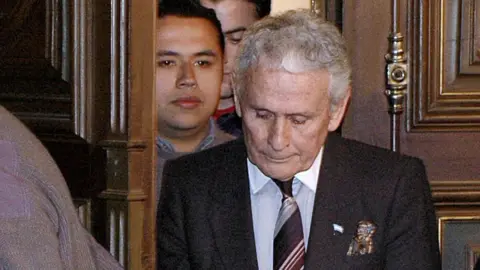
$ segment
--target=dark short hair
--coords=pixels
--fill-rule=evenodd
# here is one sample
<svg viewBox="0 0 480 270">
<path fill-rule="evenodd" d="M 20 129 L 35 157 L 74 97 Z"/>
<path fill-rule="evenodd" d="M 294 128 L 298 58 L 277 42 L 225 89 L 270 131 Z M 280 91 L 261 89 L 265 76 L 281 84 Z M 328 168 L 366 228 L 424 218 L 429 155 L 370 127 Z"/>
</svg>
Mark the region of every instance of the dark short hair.
<svg viewBox="0 0 480 270">
<path fill-rule="evenodd" d="M 219 42 L 222 52 L 224 52 L 225 46 L 225 42 L 223 33 L 221 28 L 221 24 L 216 15 L 214 10 L 206 8 L 198 4 L 191 1 L 185 0 L 176 0 L 172 1 L 166 0 L 162 0 L 164 1 L 159 1 L 157 15 L 158 18 L 164 18 L 167 16 L 174 16 L 188 18 L 201 18 L 206 20 L 210 22 L 215 28 L 217 32 Z"/>
<path fill-rule="evenodd" d="M 269 15 L 271 11 L 271 0 L 247 0 L 247 1 L 255 4 L 257 14 L 258 18 L 262 18 Z"/>
<path fill-rule="evenodd" d="M 271 0 L 236 0 L 239 1 L 246 1 L 254 4 L 256 8 L 257 17 L 260 19 L 264 17 L 269 15 L 271 11 Z M 200 0 L 189 0 L 192 2 L 196 4 L 200 4 Z M 213 2 L 213 3 L 217 3 L 222 1 L 224 0 L 209 0 Z M 167 1 L 169 0 L 165 0 L 163 1 Z"/>
</svg>

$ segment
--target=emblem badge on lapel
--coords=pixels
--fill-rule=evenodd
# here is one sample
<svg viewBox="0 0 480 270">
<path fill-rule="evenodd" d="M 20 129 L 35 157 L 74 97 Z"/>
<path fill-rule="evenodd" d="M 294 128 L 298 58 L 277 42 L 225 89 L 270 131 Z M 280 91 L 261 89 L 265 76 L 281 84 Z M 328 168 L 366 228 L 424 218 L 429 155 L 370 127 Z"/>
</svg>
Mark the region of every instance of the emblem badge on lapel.
<svg viewBox="0 0 480 270">
<path fill-rule="evenodd" d="M 354 236 L 349 246 L 347 254 L 349 256 L 355 256 L 369 254 L 373 253 L 375 249 L 373 241 L 373 237 L 376 231 L 377 227 L 372 221 L 366 220 L 362 220 L 357 223 L 357 228 Z"/>
</svg>

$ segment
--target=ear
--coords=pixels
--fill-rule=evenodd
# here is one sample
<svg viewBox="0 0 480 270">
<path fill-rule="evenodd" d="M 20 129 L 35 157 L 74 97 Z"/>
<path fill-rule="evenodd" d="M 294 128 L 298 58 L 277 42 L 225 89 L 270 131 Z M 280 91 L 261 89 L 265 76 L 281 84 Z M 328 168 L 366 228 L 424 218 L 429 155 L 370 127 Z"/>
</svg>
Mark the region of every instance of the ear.
<svg viewBox="0 0 480 270">
<path fill-rule="evenodd" d="M 331 112 L 331 115 L 330 120 L 328 126 L 328 131 L 334 131 L 338 128 L 342 121 L 346 111 L 351 95 L 351 86 L 348 86 L 346 95 L 345 96 L 337 105 L 335 108 L 335 110 Z"/>
</svg>

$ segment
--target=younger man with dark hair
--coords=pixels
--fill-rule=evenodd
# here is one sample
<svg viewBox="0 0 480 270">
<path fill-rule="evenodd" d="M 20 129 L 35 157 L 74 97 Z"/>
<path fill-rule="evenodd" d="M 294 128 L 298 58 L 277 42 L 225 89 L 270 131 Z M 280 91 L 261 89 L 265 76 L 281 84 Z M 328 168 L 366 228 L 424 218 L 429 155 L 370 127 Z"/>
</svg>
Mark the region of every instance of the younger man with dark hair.
<svg viewBox="0 0 480 270">
<path fill-rule="evenodd" d="M 203 150 L 210 147 L 230 140 L 232 137 L 217 128 L 211 116 L 214 112 L 219 99 L 223 67 L 224 40 L 220 24 L 212 10 L 186 2 L 175 5 L 167 2 L 160 4 L 157 23 L 156 54 L 156 90 L 158 125 L 157 148 L 158 157 L 157 168 L 157 198 L 159 198 L 163 165 L 167 159 L 175 158 L 187 153 Z"/>
</svg>

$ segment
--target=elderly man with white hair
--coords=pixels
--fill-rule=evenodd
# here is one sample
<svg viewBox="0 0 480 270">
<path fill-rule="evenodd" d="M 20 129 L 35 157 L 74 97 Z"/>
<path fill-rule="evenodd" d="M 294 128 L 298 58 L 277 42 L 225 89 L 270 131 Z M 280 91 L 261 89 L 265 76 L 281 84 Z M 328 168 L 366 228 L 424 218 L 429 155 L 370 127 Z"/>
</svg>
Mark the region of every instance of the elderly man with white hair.
<svg viewBox="0 0 480 270">
<path fill-rule="evenodd" d="M 435 214 L 424 166 L 420 160 L 354 141 L 341 138 L 335 131 L 340 125 L 346 110 L 351 91 L 350 84 L 351 69 L 344 39 L 334 26 L 306 10 L 297 10 L 266 18 L 252 25 L 244 35 L 234 71 L 234 90 L 237 114 L 242 117 L 244 138 L 167 163 L 164 172 L 166 187 L 159 206 L 157 229 L 158 264 L 161 269 L 404 269 L 436 269 L 440 268 Z"/>
</svg>

